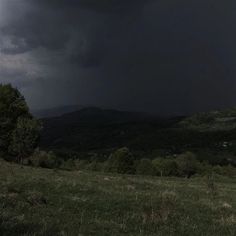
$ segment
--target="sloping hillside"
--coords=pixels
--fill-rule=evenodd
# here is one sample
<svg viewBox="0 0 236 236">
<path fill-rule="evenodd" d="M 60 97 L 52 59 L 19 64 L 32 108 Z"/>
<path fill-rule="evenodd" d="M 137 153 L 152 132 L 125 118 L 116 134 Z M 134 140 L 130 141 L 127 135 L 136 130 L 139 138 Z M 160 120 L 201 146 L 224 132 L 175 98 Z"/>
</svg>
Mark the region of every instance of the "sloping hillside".
<svg viewBox="0 0 236 236">
<path fill-rule="evenodd" d="M 216 111 L 201 113 L 196 114 L 183 120 L 180 124 L 183 128 L 194 129 L 202 131 L 208 131 L 227 130 L 231 130 L 236 129 L 236 109 L 227 109 L 229 110 Z"/>
<path fill-rule="evenodd" d="M 236 231 L 236 179 L 223 179 L 216 177 L 212 179 L 203 178 L 183 179 L 172 179 L 137 176 L 129 176 L 109 175 L 86 172 L 67 172 L 56 170 L 38 169 L 11 164 L 0 160 L 0 235 L 7 236 L 23 235 L 28 236 L 32 235 L 51 236 L 68 235 L 72 236 L 81 235 L 115 236 L 130 235 L 156 236 L 161 235 L 177 235 L 234 236 Z"/>
<path fill-rule="evenodd" d="M 107 110 L 96 108 L 86 108 L 78 111 L 66 114 L 58 117 L 43 119 L 43 124 L 44 128 L 42 134 L 42 146 L 45 147 L 57 148 L 66 147 L 71 149 L 84 150 L 111 148 L 118 147 L 124 145 L 128 145 L 133 142 L 142 135 L 154 133 L 158 129 L 171 126 L 177 122 L 175 119 L 163 119 L 149 114 L 136 112 L 127 112 L 112 110 Z"/>
<path fill-rule="evenodd" d="M 41 147 L 47 149 L 63 152 L 63 156 L 67 155 L 66 153 L 74 152 L 79 153 L 80 157 L 84 158 L 88 152 L 105 154 L 107 156 L 115 149 L 126 146 L 132 150 L 138 158 L 148 157 L 153 158 L 160 156 L 164 156 L 177 154 L 188 151 L 191 151 L 197 154 L 200 160 L 207 160 L 214 164 L 224 164 L 235 163 L 236 149 L 236 113 L 235 109 L 225 111 L 221 111 L 197 114 L 187 118 L 183 117 L 161 118 L 144 113 L 136 113 L 111 110 L 106 110 L 95 108 L 87 108 L 75 112 L 56 117 L 43 120 L 44 128 L 42 132 Z"/>
</svg>

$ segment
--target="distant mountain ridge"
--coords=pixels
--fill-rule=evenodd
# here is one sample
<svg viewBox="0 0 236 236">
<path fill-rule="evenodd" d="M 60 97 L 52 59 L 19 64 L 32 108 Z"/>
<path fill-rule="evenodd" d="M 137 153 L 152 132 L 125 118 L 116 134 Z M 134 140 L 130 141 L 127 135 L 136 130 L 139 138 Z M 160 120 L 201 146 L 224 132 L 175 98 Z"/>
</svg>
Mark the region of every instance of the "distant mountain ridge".
<svg viewBox="0 0 236 236">
<path fill-rule="evenodd" d="M 148 113 L 140 112 L 136 112 L 122 111 L 111 109 L 104 109 L 96 107 L 85 107 L 87 108 L 82 108 L 78 110 L 63 114 L 59 116 L 52 117 L 48 119 L 44 119 L 49 123 L 51 119 L 54 122 L 60 122 L 64 124 L 68 124 L 69 125 L 77 123 L 84 124 L 112 124 L 119 123 L 134 122 L 148 120 L 152 119 L 157 117 Z"/>
<path fill-rule="evenodd" d="M 79 124 L 92 124 L 96 125 L 101 124 L 114 124 L 130 122 L 150 121 L 155 120 L 155 121 L 166 120 L 170 120 L 170 118 L 162 118 L 154 114 L 142 112 L 123 111 L 112 109 L 108 109 L 100 108 L 92 106 L 85 107 L 85 106 L 74 105 L 72 106 L 65 106 L 48 109 L 40 110 L 33 110 L 32 113 L 38 118 L 45 120 L 46 123 L 60 123 L 64 125 Z M 187 117 L 182 117 L 179 123 L 177 124 L 179 128 L 187 129 L 206 130 L 228 130 L 236 128 L 236 108 L 231 108 L 231 109 L 211 111 L 207 112 L 200 112 Z"/>
<path fill-rule="evenodd" d="M 144 133 L 150 133 L 158 128 L 168 127 L 177 122 L 175 119 L 171 119 L 161 118 L 156 115 L 142 112 L 136 112 L 122 111 L 110 109 L 105 109 L 94 107 L 88 107 L 68 113 L 55 117 L 44 118 L 42 119 L 44 130 L 43 128 L 42 135 L 41 144 L 46 147 L 50 146 L 61 147 L 77 147 L 79 148 L 84 147 L 84 149 L 91 148 L 95 148 L 109 147 L 123 145 L 137 138 Z"/>
<path fill-rule="evenodd" d="M 76 105 L 71 105 L 69 106 L 63 106 L 51 108 L 45 109 L 33 110 L 31 111 L 34 116 L 38 118 L 42 118 L 55 117 L 60 116 L 64 114 L 79 110 L 83 108 L 84 108 L 84 106 Z"/>
</svg>

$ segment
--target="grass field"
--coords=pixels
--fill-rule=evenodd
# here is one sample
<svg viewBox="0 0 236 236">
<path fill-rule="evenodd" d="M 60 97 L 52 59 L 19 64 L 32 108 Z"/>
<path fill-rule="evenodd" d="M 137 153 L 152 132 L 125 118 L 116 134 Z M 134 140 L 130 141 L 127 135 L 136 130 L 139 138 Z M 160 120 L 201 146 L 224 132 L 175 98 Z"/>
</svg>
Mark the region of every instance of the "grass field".
<svg viewBox="0 0 236 236">
<path fill-rule="evenodd" d="M 212 235 L 217 236 L 236 235 L 236 179 L 228 179 L 221 177 L 214 177 L 213 181 L 203 177 L 189 179 L 110 175 L 92 172 L 71 172 L 23 167 L 0 160 L 0 235 L 48 235 L 52 236 L 57 235 L 85 236 L 90 235 L 110 236 L 115 235 L 164 235 L 174 235 L 189 236 Z"/>
</svg>

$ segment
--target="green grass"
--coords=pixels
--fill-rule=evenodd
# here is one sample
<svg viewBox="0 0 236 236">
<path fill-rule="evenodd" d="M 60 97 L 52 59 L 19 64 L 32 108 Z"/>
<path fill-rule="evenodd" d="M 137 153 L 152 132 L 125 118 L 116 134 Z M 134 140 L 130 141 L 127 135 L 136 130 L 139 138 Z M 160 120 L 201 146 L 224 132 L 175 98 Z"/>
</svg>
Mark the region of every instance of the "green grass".
<svg viewBox="0 0 236 236">
<path fill-rule="evenodd" d="M 143 236 L 174 235 L 188 236 L 213 235 L 236 235 L 236 179 L 215 178 L 213 183 L 205 178 L 182 179 L 178 178 L 161 178 L 137 176 L 124 176 L 87 172 L 70 172 L 24 167 L 0 161 L 0 235 L 47 235 L 52 236 L 60 235 L 81 236 L 98 235 L 102 236 L 123 235 Z"/>
</svg>

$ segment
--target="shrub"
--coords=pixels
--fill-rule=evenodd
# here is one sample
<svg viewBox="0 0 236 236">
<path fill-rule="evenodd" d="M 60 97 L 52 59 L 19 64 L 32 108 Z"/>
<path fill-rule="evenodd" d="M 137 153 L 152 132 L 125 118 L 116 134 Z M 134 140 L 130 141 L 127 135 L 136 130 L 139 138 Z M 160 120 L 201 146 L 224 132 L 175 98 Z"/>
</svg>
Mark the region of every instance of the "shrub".
<svg viewBox="0 0 236 236">
<path fill-rule="evenodd" d="M 129 150 L 129 149 L 125 147 L 119 149 L 112 154 L 110 156 L 105 164 L 105 171 L 110 172 L 124 174 L 133 174 L 135 173 L 134 164 L 134 159 L 132 154 Z"/>
<path fill-rule="evenodd" d="M 218 166 L 214 166 L 212 169 L 212 172 L 219 175 L 227 176 L 232 177 L 236 176 L 236 168 L 234 168 L 234 167 L 230 165 L 226 166 L 222 166 L 216 165 Z"/>
<path fill-rule="evenodd" d="M 55 168 L 59 167 L 60 163 L 60 161 L 57 157 L 52 151 L 48 152 L 44 151 L 36 150 L 32 156 L 31 155 L 30 162 L 33 166 L 45 168 Z"/>
<path fill-rule="evenodd" d="M 78 159 L 74 160 L 74 162 L 76 170 L 85 170 L 89 164 L 88 160 L 83 160 Z"/>
<path fill-rule="evenodd" d="M 194 154 L 190 152 L 187 152 L 180 155 L 176 158 L 176 162 L 178 167 L 179 175 L 181 176 L 188 177 L 188 178 L 197 173 L 199 168 L 200 164 L 197 160 Z"/>
<path fill-rule="evenodd" d="M 156 174 L 156 170 L 150 159 L 141 159 L 138 163 L 136 167 L 136 174 L 143 175 L 154 175 Z"/>
<path fill-rule="evenodd" d="M 86 170 L 93 171 L 103 171 L 104 169 L 104 165 L 103 163 L 96 160 L 91 161 L 88 165 L 87 163 Z"/>
<path fill-rule="evenodd" d="M 62 164 L 60 166 L 61 169 L 68 170 L 75 170 L 76 168 L 76 167 L 75 163 L 73 159 L 69 159 L 67 160 L 62 162 Z"/>
<path fill-rule="evenodd" d="M 202 175 L 203 176 L 208 175 L 208 174 L 213 172 L 212 168 L 214 167 L 208 163 L 209 162 L 204 161 L 200 163 L 199 162 L 198 171 L 197 169 L 198 174 Z"/>
<path fill-rule="evenodd" d="M 172 158 L 157 158 L 152 161 L 152 162 L 156 170 L 157 175 L 162 176 L 176 176 L 178 173 L 178 168 L 176 163 L 174 159 Z"/>
</svg>

